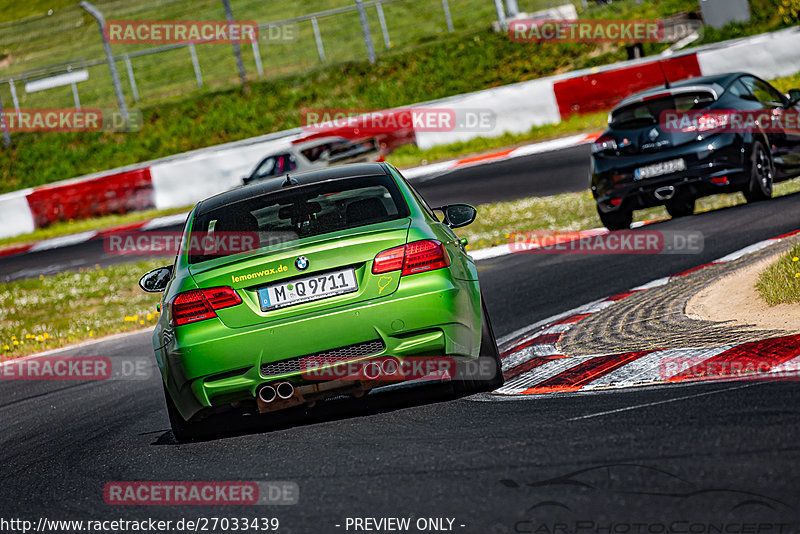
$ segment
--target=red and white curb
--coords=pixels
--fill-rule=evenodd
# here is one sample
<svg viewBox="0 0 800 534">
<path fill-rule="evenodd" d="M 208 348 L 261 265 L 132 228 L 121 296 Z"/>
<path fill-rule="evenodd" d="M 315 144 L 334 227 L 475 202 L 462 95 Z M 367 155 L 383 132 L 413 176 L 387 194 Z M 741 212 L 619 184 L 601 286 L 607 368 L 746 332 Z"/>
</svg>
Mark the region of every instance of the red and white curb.
<svg viewBox="0 0 800 534">
<path fill-rule="evenodd" d="M 742 378 L 738 370 L 750 368 L 758 369 L 761 378 L 785 378 L 788 374 L 800 379 L 800 335 L 792 335 L 728 346 L 642 351 L 610 354 L 566 356 L 556 347 L 563 335 L 584 319 L 634 294 L 665 285 L 676 279 L 709 266 L 729 262 L 793 236 L 800 234 L 800 229 L 795 231 L 759 242 L 716 260 L 585 305 L 521 329 L 498 340 L 506 384 L 493 393 L 500 395 L 523 395 L 572 392 L 702 380 Z M 666 366 L 665 362 L 689 362 L 689 368 Z"/>
<path fill-rule="evenodd" d="M 10 246 L 0 249 L 0 257 L 4 257 L 21 254 L 72 246 L 92 240 L 116 234 L 138 231 L 147 231 L 184 223 L 189 212 L 158 217 L 148 220 L 134 222 L 104 229 L 89 231 L 52 238 L 36 242 Z"/>
<path fill-rule="evenodd" d="M 519 147 L 460 159 L 434 163 L 402 170 L 403 176 L 410 180 L 423 181 L 437 177 L 454 170 L 523 157 L 543 153 L 561 150 L 593 142 L 600 136 L 602 132 L 587 134 L 581 134 L 523 146 Z"/>
</svg>

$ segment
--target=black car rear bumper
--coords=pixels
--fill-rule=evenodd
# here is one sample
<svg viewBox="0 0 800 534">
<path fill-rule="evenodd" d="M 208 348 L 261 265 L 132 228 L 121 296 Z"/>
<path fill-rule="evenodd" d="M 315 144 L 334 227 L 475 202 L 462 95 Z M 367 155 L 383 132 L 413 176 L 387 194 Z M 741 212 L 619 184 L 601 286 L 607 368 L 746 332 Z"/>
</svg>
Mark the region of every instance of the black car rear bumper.
<svg viewBox="0 0 800 534">
<path fill-rule="evenodd" d="M 625 156 L 594 155 L 592 165 L 592 191 L 599 209 L 605 213 L 624 210 L 634 210 L 663 205 L 670 199 L 693 198 L 740 190 L 748 183 L 749 173 L 745 170 L 748 151 L 741 137 L 734 134 L 722 134 L 669 150 Z M 686 170 L 667 175 L 638 180 L 634 176 L 636 169 L 659 162 L 673 160 L 680 158 L 685 160 Z"/>
</svg>

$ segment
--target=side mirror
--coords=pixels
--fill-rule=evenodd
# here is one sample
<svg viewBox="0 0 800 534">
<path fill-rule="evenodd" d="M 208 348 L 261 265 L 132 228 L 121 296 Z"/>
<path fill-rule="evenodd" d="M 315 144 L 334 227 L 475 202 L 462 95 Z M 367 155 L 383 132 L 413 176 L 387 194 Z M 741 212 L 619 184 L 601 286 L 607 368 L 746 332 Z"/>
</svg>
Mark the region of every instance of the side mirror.
<svg viewBox="0 0 800 534">
<path fill-rule="evenodd" d="M 790 89 L 788 93 L 788 95 L 790 102 L 789 106 L 793 106 L 799 102 L 800 102 L 800 89 L 794 88 L 796 89 Z"/>
<path fill-rule="evenodd" d="M 469 225 L 474 221 L 477 215 L 477 211 L 473 206 L 466 204 L 453 204 L 434 209 L 444 212 L 444 223 L 451 228 L 457 228 Z"/>
<path fill-rule="evenodd" d="M 173 266 L 165 266 L 153 270 L 147 273 L 140 279 L 139 284 L 144 291 L 154 293 L 159 292 L 163 292 L 172 276 Z"/>
</svg>

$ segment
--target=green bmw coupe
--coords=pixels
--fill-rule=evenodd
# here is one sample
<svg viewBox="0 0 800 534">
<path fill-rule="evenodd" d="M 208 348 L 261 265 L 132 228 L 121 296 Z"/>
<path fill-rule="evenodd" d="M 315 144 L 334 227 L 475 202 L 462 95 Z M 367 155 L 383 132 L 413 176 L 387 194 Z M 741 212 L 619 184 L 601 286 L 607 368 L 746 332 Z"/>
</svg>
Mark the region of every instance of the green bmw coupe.
<svg viewBox="0 0 800 534">
<path fill-rule="evenodd" d="M 168 413 L 174 436 L 181 441 L 205 434 L 208 418 L 224 412 L 263 413 L 313 404 L 338 395 L 362 396 L 376 387 L 433 377 L 451 382 L 458 392 L 491 391 L 504 383 L 496 343 L 479 287 L 476 265 L 452 229 L 472 223 L 477 210 L 462 203 L 431 209 L 395 167 L 386 163 L 352 165 L 282 177 L 226 192 L 199 202 L 189 214 L 174 265 L 150 271 L 139 282 L 144 291 L 163 292 L 161 317 L 152 336 L 155 356 L 162 375 Z M 251 243 L 243 247 L 196 245 L 220 235 L 237 236 L 228 243 Z"/>
</svg>

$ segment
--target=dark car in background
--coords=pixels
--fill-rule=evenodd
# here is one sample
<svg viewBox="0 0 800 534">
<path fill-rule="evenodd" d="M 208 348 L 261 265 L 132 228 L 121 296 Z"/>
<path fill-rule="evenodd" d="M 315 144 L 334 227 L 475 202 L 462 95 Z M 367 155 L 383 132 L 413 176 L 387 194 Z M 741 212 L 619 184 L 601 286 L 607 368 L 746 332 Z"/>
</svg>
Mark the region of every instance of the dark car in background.
<svg viewBox="0 0 800 534">
<path fill-rule="evenodd" d="M 800 133 L 797 129 L 753 128 L 747 130 L 720 126 L 719 117 L 740 109 L 744 115 L 766 112 L 770 116 L 798 112 L 799 90 L 794 89 L 786 96 L 765 81 L 750 74 L 740 72 L 689 79 L 635 94 L 622 101 L 610 112 L 608 128 L 592 146 L 591 187 L 603 225 L 612 230 L 629 228 L 634 210 L 664 205 L 672 217 L 692 215 L 697 198 L 720 193 L 742 191 L 748 202 L 771 199 L 774 182 L 800 174 Z M 693 126 L 682 129 L 671 128 L 662 119 L 675 111 L 691 117 Z"/>
</svg>

